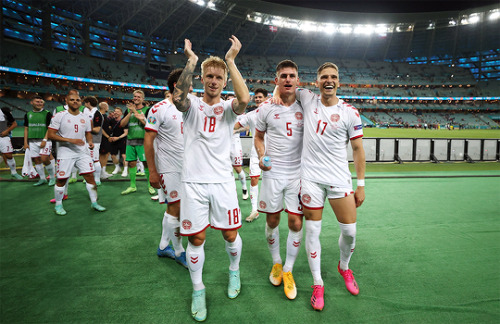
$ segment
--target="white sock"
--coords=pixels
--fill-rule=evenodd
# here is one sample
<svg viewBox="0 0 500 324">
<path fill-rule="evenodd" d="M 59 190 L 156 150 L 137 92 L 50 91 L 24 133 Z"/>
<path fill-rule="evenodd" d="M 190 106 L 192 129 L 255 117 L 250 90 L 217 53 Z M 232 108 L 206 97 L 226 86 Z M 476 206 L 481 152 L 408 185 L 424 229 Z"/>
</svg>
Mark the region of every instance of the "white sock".
<svg viewBox="0 0 500 324">
<path fill-rule="evenodd" d="M 64 195 L 67 195 L 68 193 L 68 187 L 69 183 L 67 180 L 66 183 L 64 187 Z"/>
<path fill-rule="evenodd" d="M 340 266 L 339 264 L 340 269 L 345 270 L 349 269 L 348 265 L 355 248 L 356 232 L 356 223 L 348 224 L 344 224 L 339 222 L 341 233 L 339 240 L 340 256 Z"/>
<path fill-rule="evenodd" d="M 16 163 L 14 159 L 15 158 L 10 158 L 12 159 L 7 159 L 7 164 L 9 167 L 12 175 L 17 174 L 16 167 Z"/>
<path fill-rule="evenodd" d="M 115 168 L 115 170 L 119 170 L 120 168 L 120 164 L 118 163 L 119 164 L 114 164 Z"/>
<path fill-rule="evenodd" d="M 77 176 L 77 170 L 74 166 L 72 169 L 71 178 L 75 178 L 76 180 Z"/>
<path fill-rule="evenodd" d="M 97 200 L 97 187 L 96 185 L 92 185 L 87 182 L 86 184 L 86 188 L 89 194 L 90 199 L 91 201 L 91 203 L 95 203 Z"/>
<path fill-rule="evenodd" d="M 42 163 L 35 165 L 35 169 L 39 175 L 40 176 L 40 180 L 45 180 L 46 177 L 44 167 Z"/>
<path fill-rule="evenodd" d="M 279 263 L 277 264 L 282 264 L 282 260 L 280 256 L 280 247 L 279 230 L 279 226 L 277 226 L 273 229 L 266 223 L 265 233 L 268 246 L 270 252 L 273 260 L 273 265 Z"/>
<path fill-rule="evenodd" d="M 137 163 L 137 172 L 144 172 L 144 167 L 143 162 L 139 161 Z"/>
<path fill-rule="evenodd" d="M 165 213 L 166 216 L 167 214 L 168 224 L 168 234 L 171 239 L 175 252 L 175 254 L 178 258 L 181 254 L 181 253 L 185 251 L 182 245 L 182 238 L 180 235 L 180 225 L 179 218 L 175 217 L 172 215 Z"/>
<path fill-rule="evenodd" d="M 50 179 L 55 179 L 55 168 L 54 166 L 55 160 L 51 160 L 49 164 L 45 166 L 46 169 L 50 177 Z"/>
<path fill-rule="evenodd" d="M 292 272 L 294 264 L 299 252 L 300 248 L 300 244 L 302 239 L 303 233 L 302 229 L 297 232 L 290 230 L 288 235 L 287 242 L 287 249 L 285 265 L 283 267 L 283 272 Z"/>
<path fill-rule="evenodd" d="M 124 172 L 128 173 L 128 166 L 125 166 L 124 168 Z"/>
<path fill-rule="evenodd" d="M 55 200 L 55 204 L 58 205 L 62 205 L 63 196 L 64 196 L 65 187 L 60 187 L 56 185 L 54 186 Z"/>
<path fill-rule="evenodd" d="M 165 249 L 168 245 L 170 241 L 168 226 L 169 228 L 168 217 L 169 215 L 166 213 L 168 212 L 164 212 L 164 216 L 162 222 L 162 233 L 160 242 L 159 247 L 161 250 Z"/>
<path fill-rule="evenodd" d="M 205 259 L 204 245 L 205 243 L 199 246 L 195 246 L 189 242 L 188 243 L 186 251 L 186 256 L 189 270 L 194 290 L 200 290 L 205 288 L 203 283 L 202 278 L 203 267 Z"/>
<path fill-rule="evenodd" d="M 323 282 L 321 274 L 321 248 L 320 237 L 322 221 L 305 220 L 306 230 L 306 237 L 305 242 L 307 254 L 308 261 L 309 265 L 313 278 L 314 285 L 318 285 L 323 286 Z"/>
<path fill-rule="evenodd" d="M 95 167 L 94 178 L 96 183 L 101 181 L 101 173 L 102 169 L 101 165 L 99 161 L 95 162 L 94 163 L 94 169 Z"/>
<path fill-rule="evenodd" d="M 237 236 L 234 242 L 231 242 L 225 241 L 225 248 L 228 254 L 230 262 L 229 270 L 234 271 L 239 270 L 239 265 L 241 256 L 242 246 L 242 240 L 239 234 L 237 232 Z"/>
<path fill-rule="evenodd" d="M 50 164 L 53 170 L 54 170 L 54 175 L 55 173 L 56 167 L 56 163 L 55 159 L 51 159 L 53 160 L 50 160 Z"/>
<path fill-rule="evenodd" d="M 258 185 L 256 186 L 251 186 L 250 189 L 250 196 L 252 208 L 252 211 L 256 211 L 258 208 L 258 189 L 259 191 Z"/>
<path fill-rule="evenodd" d="M 246 175 L 244 171 L 242 170 L 238 175 L 240 182 L 242 186 L 242 190 L 247 190 Z"/>
</svg>

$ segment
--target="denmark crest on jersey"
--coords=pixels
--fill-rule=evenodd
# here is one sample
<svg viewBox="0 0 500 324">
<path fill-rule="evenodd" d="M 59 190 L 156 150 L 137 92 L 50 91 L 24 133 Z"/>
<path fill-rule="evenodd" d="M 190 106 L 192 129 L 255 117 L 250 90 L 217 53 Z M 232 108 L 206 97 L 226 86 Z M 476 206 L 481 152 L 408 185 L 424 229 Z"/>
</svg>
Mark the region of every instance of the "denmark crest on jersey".
<svg viewBox="0 0 500 324">
<path fill-rule="evenodd" d="M 170 197 L 174 199 L 178 197 L 178 192 L 177 191 L 173 191 L 170 193 Z"/>
<path fill-rule="evenodd" d="M 295 116 L 297 120 L 302 120 L 303 118 L 303 114 L 301 112 L 297 112 L 296 111 Z"/>
<path fill-rule="evenodd" d="M 265 209 L 267 206 L 266 202 L 261 200 L 259 203 L 259 207 L 262 209 Z"/>
<path fill-rule="evenodd" d="M 85 122 L 85 119 L 81 119 L 80 122 L 80 123 L 85 124 L 86 120 Z"/>
<path fill-rule="evenodd" d="M 309 194 L 305 194 L 301 196 L 301 199 L 303 203 L 308 204 L 311 202 L 311 196 Z"/>
<path fill-rule="evenodd" d="M 214 108 L 214 114 L 216 115 L 220 115 L 222 114 L 224 110 L 222 106 L 218 106 Z"/>
<path fill-rule="evenodd" d="M 340 115 L 338 114 L 332 114 L 330 118 L 332 122 L 338 122 L 340 119 Z"/>
</svg>

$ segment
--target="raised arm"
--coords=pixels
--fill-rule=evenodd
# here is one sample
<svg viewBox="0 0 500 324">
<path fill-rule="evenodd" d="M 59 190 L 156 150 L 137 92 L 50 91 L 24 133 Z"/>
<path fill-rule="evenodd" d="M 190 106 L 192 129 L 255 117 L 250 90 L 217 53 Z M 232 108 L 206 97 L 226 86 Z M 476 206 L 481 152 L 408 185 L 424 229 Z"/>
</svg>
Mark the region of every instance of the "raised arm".
<svg viewBox="0 0 500 324">
<path fill-rule="evenodd" d="M 365 154 L 362 142 L 362 137 L 351 140 L 351 144 L 353 151 L 353 156 L 356 173 L 357 179 L 358 179 L 357 186 L 355 193 L 355 197 L 356 207 L 361 206 L 365 199 L 365 188 L 364 184 L 366 163 L 365 160 Z M 359 181 L 362 180 L 362 182 Z"/>
<path fill-rule="evenodd" d="M 129 123 L 131 115 L 136 113 L 135 106 L 133 103 L 128 103 L 130 104 L 127 104 L 128 111 L 126 116 L 123 117 L 120 121 L 120 125 L 123 129 Z"/>
<path fill-rule="evenodd" d="M 256 129 L 256 131 L 254 135 L 254 144 L 259 160 L 259 167 L 264 171 L 269 171 L 272 167 L 273 166 L 265 167 L 262 160 L 265 155 L 265 144 L 264 140 L 265 132 L 262 132 Z"/>
<path fill-rule="evenodd" d="M 187 111 L 190 105 L 190 101 L 187 96 L 189 92 L 190 87 L 192 80 L 192 76 L 198 60 L 198 56 L 192 51 L 192 45 L 189 39 L 185 39 L 185 45 L 184 52 L 188 59 L 186 66 L 180 76 L 175 86 L 172 97 L 172 100 L 174 104 L 179 111 L 183 112 Z"/>
<path fill-rule="evenodd" d="M 233 84 L 234 91 L 237 99 L 233 103 L 233 107 L 234 111 L 238 114 L 244 113 L 245 109 L 250 101 L 250 96 L 249 91 L 244 80 L 236 66 L 234 60 L 240 50 L 242 46 L 239 40 L 233 34 L 230 39 L 232 44 L 230 48 L 226 54 L 225 58 Z"/>
</svg>

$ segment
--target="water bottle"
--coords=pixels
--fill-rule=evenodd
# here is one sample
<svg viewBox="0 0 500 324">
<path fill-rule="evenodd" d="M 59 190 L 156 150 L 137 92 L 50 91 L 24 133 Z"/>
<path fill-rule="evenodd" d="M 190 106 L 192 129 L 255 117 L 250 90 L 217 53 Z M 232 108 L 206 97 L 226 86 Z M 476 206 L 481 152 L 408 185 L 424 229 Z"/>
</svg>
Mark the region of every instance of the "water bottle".
<svg viewBox="0 0 500 324">
<path fill-rule="evenodd" d="M 272 166 L 271 159 L 267 156 L 266 155 L 263 159 L 263 165 L 266 167 L 270 167 Z"/>
</svg>

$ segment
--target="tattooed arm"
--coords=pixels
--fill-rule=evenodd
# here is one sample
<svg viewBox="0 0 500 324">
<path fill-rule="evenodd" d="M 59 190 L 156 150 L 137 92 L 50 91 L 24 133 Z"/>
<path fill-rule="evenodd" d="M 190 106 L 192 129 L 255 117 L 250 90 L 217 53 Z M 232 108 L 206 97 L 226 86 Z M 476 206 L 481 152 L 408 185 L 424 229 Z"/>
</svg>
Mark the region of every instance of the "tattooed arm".
<svg viewBox="0 0 500 324">
<path fill-rule="evenodd" d="M 173 94 L 173 102 L 176 107 L 179 111 L 184 112 L 189 108 L 190 104 L 190 100 L 187 98 L 192 80 L 192 76 L 197 63 L 198 59 L 197 55 L 192 51 L 192 45 L 189 39 L 185 39 L 185 47 L 184 52 L 188 59 L 186 66 L 184 69 L 177 82 Z"/>
</svg>

